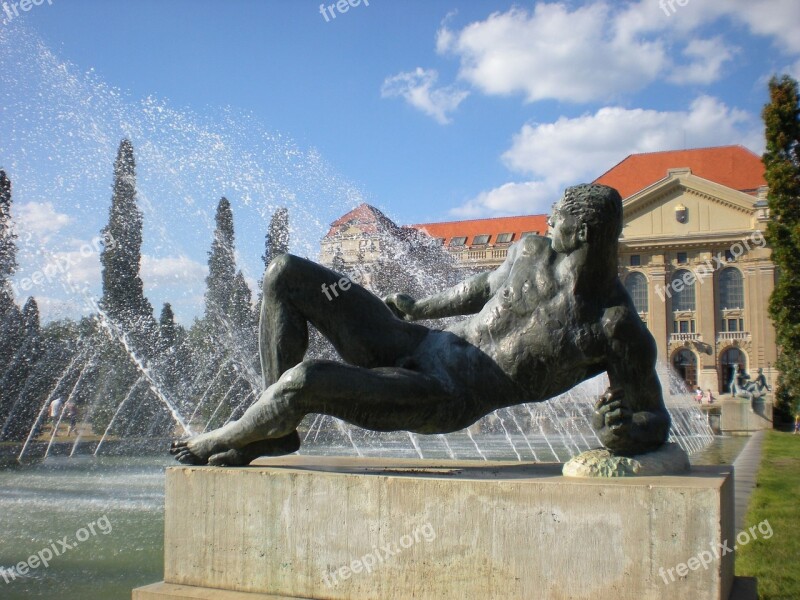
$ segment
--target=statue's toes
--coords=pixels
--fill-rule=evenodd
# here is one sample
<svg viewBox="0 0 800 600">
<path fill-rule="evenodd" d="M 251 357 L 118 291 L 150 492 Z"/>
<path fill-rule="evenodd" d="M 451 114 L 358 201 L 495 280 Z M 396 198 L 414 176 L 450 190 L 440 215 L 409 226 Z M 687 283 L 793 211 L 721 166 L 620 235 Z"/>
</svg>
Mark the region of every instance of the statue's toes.
<svg viewBox="0 0 800 600">
<path fill-rule="evenodd" d="M 205 463 L 199 457 L 186 448 L 185 448 L 175 453 L 175 459 L 183 464 L 194 465 L 200 465 Z"/>
<path fill-rule="evenodd" d="M 170 446 L 169 450 L 171 454 L 176 455 L 181 451 L 187 448 L 188 440 L 180 440 L 178 441 L 173 441 Z"/>
<path fill-rule="evenodd" d="M 208 461 L 208 464 L 212 466 L 244 466 L 250 462 L 243 454 L 241 451 L 232 449 L 227 451 L 218 453 L 211 456 Z"/>
</svg>

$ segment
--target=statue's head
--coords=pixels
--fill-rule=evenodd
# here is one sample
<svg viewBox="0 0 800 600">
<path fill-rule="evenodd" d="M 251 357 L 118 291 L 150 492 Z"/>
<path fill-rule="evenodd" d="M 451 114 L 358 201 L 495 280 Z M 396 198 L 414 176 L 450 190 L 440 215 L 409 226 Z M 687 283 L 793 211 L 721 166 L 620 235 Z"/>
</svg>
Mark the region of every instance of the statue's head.
<svg viewBox="0 0 800 600">
<path fill-rule="evenodd" d="M 583 184 L 567 188 L 562 198 L 554 205 L 551 217 L 548 222 L 552 230 L 553 248 L 558 252 L 569 253 L 586 243 L 596 247 L 607 244 L 611 247 L 615 247 L 622 230 L 622 198 L 615 188 L 597 184 Z"/>
</svg>

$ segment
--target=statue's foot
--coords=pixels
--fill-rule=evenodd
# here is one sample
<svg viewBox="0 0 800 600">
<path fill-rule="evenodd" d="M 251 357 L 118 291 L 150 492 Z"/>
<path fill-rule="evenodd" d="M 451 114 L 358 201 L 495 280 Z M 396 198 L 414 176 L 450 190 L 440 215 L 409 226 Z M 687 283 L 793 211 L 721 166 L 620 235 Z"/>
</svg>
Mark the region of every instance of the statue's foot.
<svg viewBox="0 0 800 600">
<path fill-rule="evenodd" d="M 276 456 L 295 452 L 300 446 L 299 436 L 296 431 L 286 436 L 279 438 L 262 440 L 245 446 L 241 449 L 231 448 L 229 444 L 224 441 L 218 430 L 198 435 L 187 440 L 173 442 L 169 451 L 180 463 L 192 465 L 203 465 L 207 464 L 235 466 L 243 466 L 260 456 Z"/>
<path fill-rule="evenodd" d="M 246 466 L 257 458 L 264 456 L 280 456 L 296 452 L 300 446 L 300 438 L 296 431 L 289 435 L 281 438 L 263 440 L 249 444 L 241 449 L 232 449 L 212 455 L 208 460 L 208 464 L 214 466 Z"/>
<path fill-rule="evenodd" d="M 180 462 L 184 464 L 197 465 L 203 465 L 208 463 L 209 458 L 215 454 L 229 450 L 230 446 L 224 442 L 218 430 L 197 435 L 187 440 L 176 441 L 171 444 L 170 453 Z"/>
</svg>

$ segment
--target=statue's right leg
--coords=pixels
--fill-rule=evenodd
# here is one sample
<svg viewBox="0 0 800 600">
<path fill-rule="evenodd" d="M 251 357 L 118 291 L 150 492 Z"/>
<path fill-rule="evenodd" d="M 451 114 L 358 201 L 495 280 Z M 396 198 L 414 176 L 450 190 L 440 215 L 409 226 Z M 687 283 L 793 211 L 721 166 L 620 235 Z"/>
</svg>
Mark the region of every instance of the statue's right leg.
<svg viewBox="0 0 800 600">
<path fill-rule="evenodd" d="M 350 364 L 367 368 L 394 366 L 400 358 L 411 355 L 428 331 L 426 327 L 398 319 L 382 300 L 361 286 L 350 281 L 343 275 L 313 262 L 285 253 L 273 260 L 265 272 L 259 330 L 259 349 L 265 389 L 275 382 L 288 370 L 303 361 L 308 345 L 308 322 L 317 328 L 333 345 L 342 358 Z"/>
<path fill-rule="evenodd" d="M 444 386 L 436 377 L 407 369 L 389 368 L 366 369 L 332 361 L 303 361 L 287 372 L 276 383 L 269 387 L 241 418 L 221 428 L 172 445 L 172 452 L 181 463 L 244 465 L 259 455 L 277 455 L 295 451 L 300 444 L 295 430 L 305 415 L 311 413 L 327 414 L 361 427 L 379 431 L 409 430 L 424 433 L 446 433 L 471 425 L 477 417 L 472 406 Z"/>
</svg>

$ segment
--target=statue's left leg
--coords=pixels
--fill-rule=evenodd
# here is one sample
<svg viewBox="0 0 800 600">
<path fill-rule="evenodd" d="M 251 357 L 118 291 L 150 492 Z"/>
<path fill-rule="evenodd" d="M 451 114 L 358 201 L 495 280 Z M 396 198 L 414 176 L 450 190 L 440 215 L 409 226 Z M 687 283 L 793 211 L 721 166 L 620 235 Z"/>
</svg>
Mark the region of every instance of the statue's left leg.
<svg viewBox="0 0 800 600">
<path fill-rule="evenodd" d="M 285 372 L 277 382 L 269 387 L 241 418 L 221 428 L 173 445 L 172 452 L 179 461 L 190 464 L 245 464 L 257 455 L 286 453 L 296 450 L 296 429 L 305 414 L 318 413 L 330 415 L 361 427 L 379 431 L 409 430 L 427 433 L 455 431 L 471 424 L 476 418 L 472 407 L 444 387 L 440 381 L 427 374 L 400 368 L 384 368 L 368 369 L 336 362 L 315 360 L 303 362 Z"/>
</svg>

